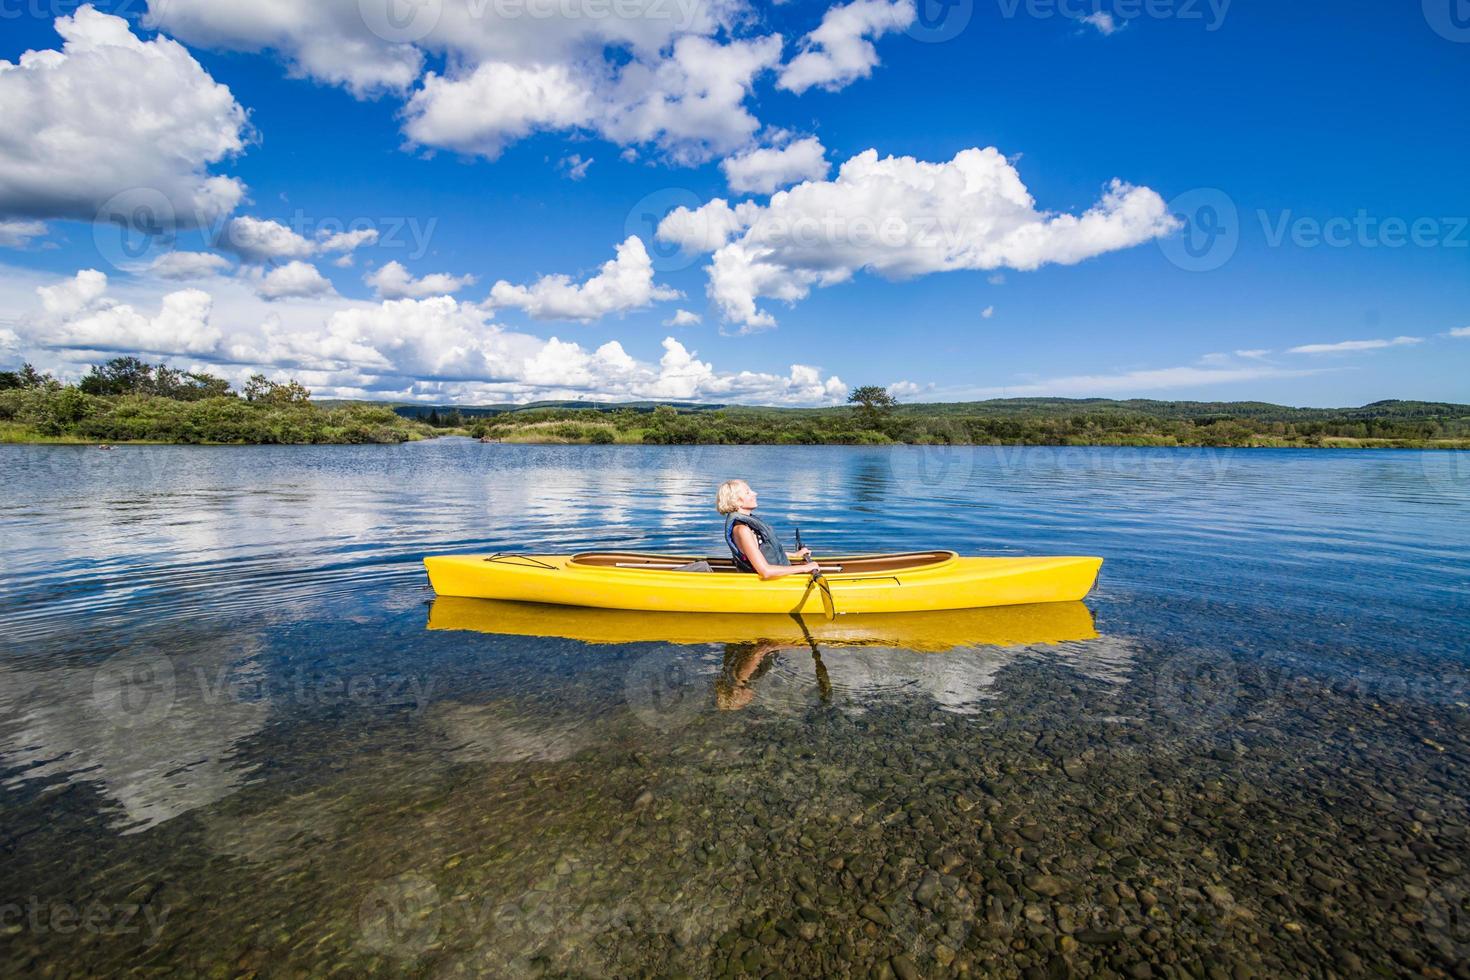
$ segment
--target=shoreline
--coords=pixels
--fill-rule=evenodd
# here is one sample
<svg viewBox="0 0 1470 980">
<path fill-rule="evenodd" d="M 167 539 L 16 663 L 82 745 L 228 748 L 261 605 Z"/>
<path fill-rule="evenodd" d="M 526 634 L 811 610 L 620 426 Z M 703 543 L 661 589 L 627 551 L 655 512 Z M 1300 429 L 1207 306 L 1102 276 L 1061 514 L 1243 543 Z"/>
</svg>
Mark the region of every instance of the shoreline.
<svg viewBox="0 0 1470 980">
<path fill-rule="evenodd" d="M 655 447 L 712 446 L 914 448 L 997 448 L 1214 449 L 1251 450 L 1278 449 L 1367 451 L 1372 450 L 1442 451 L 1447 452 L 1470 451 L 1470 440 L 1428 440 L 1419 443 L 1412 440 L 1325 438 L 1319 442 L 1258 441 L 1240 444 L 1190 443 L 1168 443 L 1148 440 L 1095 442 L 1015 441 L 930 443 L 888 442 L 707 442 L 671 443 L 625 440 L 601 443 L 590 439 L 477 439 L 462 432 L 426 435 L 397 442 L 326 441 L 298 442 L 269 442 L 186 440 L 112 440 L 104 442 L 76 437 L 22 433 L 22 439 L 12 433 L 0 433 L 0 446 L 70 446 L 80 448 L 168 446 L 192 446 L 202 448 L 235 448 L 277 446 L 311 447 L 316 446 L 397 446 L 409 442 L 430 442 L 442 439 L 467 439 L 488 446 L 625 446 Z"/>
</svg>

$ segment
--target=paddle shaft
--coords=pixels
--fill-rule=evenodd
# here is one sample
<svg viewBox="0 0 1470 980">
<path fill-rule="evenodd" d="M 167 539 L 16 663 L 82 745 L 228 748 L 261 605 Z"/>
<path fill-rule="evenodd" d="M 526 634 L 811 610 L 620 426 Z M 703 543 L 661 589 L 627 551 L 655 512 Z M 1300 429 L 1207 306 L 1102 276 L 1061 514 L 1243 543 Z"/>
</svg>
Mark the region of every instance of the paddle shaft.
<svg viewBox="0 0 1470 980">
<path fill-rule="evenodd" d="M 811 573 L 813 584 L 818 587 L 824 610 L 824 614 L 829 621 L 835 618 L 836 613 L 835 600 L 831 593 L 830 584 L 824 579 L 820 566 Z M 795 530 L 797 547 L 799 552 L 803 547 L 799 525 Z"/>
</svg>

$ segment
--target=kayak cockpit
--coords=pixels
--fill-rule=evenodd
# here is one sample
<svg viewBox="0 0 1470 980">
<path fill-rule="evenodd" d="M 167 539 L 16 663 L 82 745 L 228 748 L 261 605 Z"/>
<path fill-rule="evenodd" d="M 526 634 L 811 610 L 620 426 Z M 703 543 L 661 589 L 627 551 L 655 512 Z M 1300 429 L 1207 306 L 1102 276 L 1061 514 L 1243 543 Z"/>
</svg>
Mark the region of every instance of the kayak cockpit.
<svg viewBox="0 0 1470 980">
<path fill-rule="evenodd" d="M 705 557 L 618 552 L 586 552 L 572 555 L 567 566 L 638 571 L 674 571 L 696 562 L 706 562 L 711 572 L 741 575 L 752 574 L 739 570 L 730 558 Z M 911 553 L 822 557 L 818 560 L 824 571 L 836 574 L 891 574 L 901 571 L 912 571 L 937 567 L 955 559 L 956 553 L 949 551 L 928 551 Z"/>
</svg>

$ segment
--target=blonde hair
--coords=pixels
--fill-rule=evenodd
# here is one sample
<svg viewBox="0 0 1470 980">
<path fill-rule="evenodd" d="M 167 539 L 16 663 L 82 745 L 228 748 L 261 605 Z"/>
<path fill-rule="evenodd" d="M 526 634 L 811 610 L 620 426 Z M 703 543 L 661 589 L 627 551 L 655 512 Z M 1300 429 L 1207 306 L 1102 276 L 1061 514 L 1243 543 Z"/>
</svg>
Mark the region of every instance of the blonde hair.
<svg viewBox="0 0 1470 980">
<path fill-rule="evenodd" d="M 740 509 L 739 500 L 742 493 L 750 489 L 746 481 L 738 479 L 732 479 L 724 482 L 718 489 L 716 500 L 716 506 L 718 513 L 727 515 Z"/>
</svg>

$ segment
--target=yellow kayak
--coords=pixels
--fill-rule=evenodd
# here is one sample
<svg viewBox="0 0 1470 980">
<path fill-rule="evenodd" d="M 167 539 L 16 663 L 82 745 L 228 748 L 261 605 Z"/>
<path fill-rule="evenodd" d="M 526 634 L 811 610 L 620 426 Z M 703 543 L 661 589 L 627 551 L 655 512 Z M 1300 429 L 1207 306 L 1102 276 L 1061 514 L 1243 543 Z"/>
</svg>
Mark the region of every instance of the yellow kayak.
<svg viewBox="0 0 1470 980">
<path fill-rule="evenodd" d="M 584 608 L 441 596 L 431 604 L 427 626 L 428 630 L 469 631 L 501 635 L 555 637 L 602 645 L 649 642 L 685 645 L 764 642 L 798 647 L 814 641 L 824 647 L 879 646 L 929 653 L 974 646 L 1022 646 L 1091 640 L 1098 636 L 1090 610 L 1077 601 L 939 612 L 879 613 L 828 621 L 816 616 L 800 621 L 789 615 L 656 612 Z"/>
<path fill-rule="evenodd" d="M 613 552 L 589 552 L 572 555 L 516 554 L 433 556 L 424 559 L 432 587 L 438 595 L 614 609 L 672 612 L 821 615 L 825 611 L 820 588 L 805 574 L 766 580 L 738 571 L 729 559 Z M 900 554 L 823 557 L 820 563 L 835 613 L 886 613 L 946 610 L 1082 600 L 1093 587 L 1103 559 L 1095 557 L 962 557 L 949 550 Z M 679 567 L 703 560 L 711 571 L 686 571 Z"/>
</svg>

